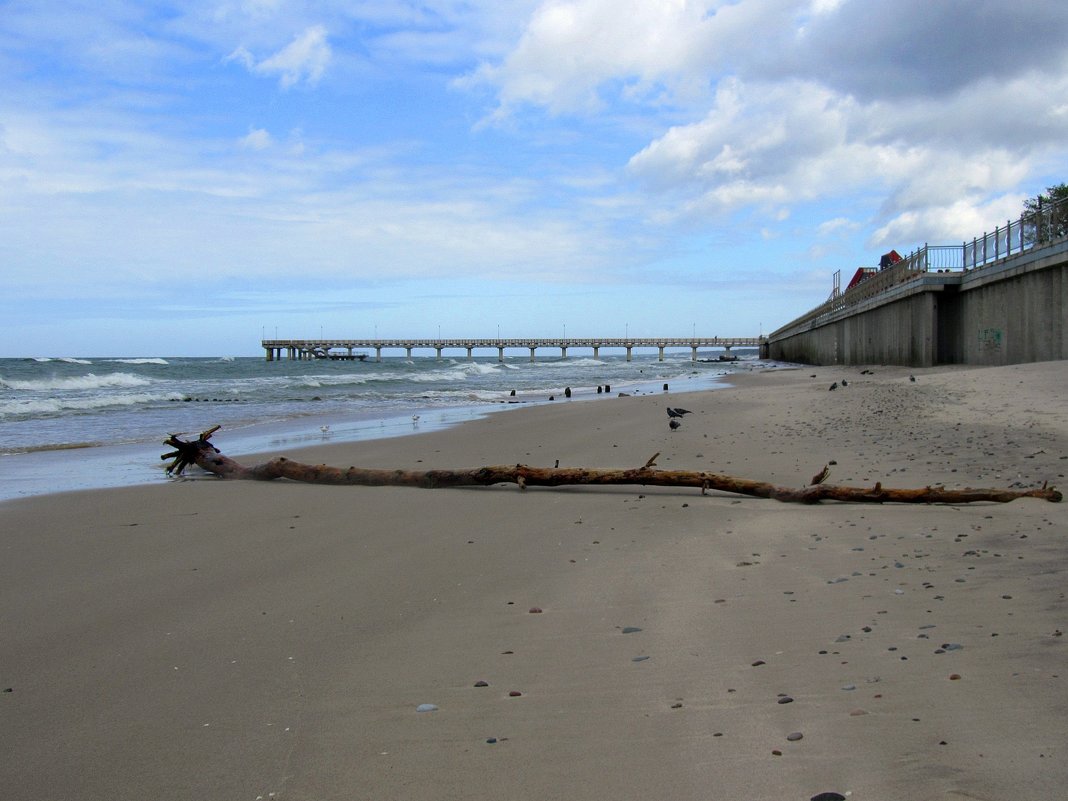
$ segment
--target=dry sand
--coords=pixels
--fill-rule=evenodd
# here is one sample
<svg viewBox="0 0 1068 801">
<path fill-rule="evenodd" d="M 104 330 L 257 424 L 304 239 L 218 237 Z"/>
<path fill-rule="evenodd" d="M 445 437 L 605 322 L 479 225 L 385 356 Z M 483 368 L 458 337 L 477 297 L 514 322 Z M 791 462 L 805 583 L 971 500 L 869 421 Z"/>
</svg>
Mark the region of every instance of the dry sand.
<svg viewBox="0 0 1068 801">
<path fill-rule="evenodd" d="M 1068 788 L 1068 663 L 1065 505 L 1035 500 L 965 506 L 792 505 L 751 498 L 658 488 L 464 489 L 344 488 L 203 479 L 0 503 L 0 796 L 6 800 L 254 799 L 809 799 L 823 792 L 863 799 L 1055 799 Z M 523 462 L 538 465 L 630 467 L 661 451 L 660 467 L 706 469 L 798 486 L 833 459 L 831 482 L 910 487 L 1063 484 L 1068 460 L 1068 361 L 998 368 L 906 371 L 899 368 L 813 368 L 749 375 L 727 390 L 564 403 L 512 411 L 442 432 L 286 454 L 338 465 L 426 468 Z M 692 409 L 677 432 L 668 430 L 667 404 Z"/>
</svg>

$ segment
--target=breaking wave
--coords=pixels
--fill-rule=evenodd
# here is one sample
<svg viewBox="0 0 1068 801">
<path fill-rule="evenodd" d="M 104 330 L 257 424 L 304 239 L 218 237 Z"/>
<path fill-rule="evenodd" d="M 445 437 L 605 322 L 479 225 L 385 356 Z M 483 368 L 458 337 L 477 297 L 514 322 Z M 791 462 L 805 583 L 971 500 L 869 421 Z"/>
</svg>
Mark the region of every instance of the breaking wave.
<svg viewBox="0 0 1068 801">
<path fill-rule="evenodd" d="M 55 377 L 21 380 L 0 378 L 0 388 L 29 391 L 68 390 L 89 390 L 105 388 L 129 388 L 150 385 L 152 380 L 128 373 L 119 372 L 105 375 L 90 373 L 83 376 L 65 377 Z"/>
</svg>

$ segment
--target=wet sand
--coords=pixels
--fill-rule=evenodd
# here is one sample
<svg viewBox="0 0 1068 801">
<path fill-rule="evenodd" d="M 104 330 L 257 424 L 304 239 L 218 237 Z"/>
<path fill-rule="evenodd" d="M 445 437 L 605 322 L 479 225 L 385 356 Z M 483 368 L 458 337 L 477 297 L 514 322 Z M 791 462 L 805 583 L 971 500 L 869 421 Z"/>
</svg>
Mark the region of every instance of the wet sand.
<svg viewBox="0 0 1068 801">
<path fill-rule="evenodd" d="M 1067 505 L 1034 500 L 962 506 L 796 505 L 694 490 L 639 487 L 420 489 L 324 487 L 201 479 L 16 500 L 0 504 L 0 785 L 4 799 L 619 799 L 805 799 L 831 792 L 853 799 L 1051 799 L 1068 787 L 1068 706 Z M 1068 460 L 1068 361 L 997 368 L 810 368 L 742 376 L 733 389 L 567 403 L 510 411 L 445 431 L 289 452 L 289 457 L 344 466 L 423 468 L 509 464 L 638 467 L 657 451 L 663 468 L 706 469 L 798 487 L 833 459 L 830 483 L 902 487 L 1063 485 Z M 669 430 L 665 405 L 690 408 L 678 431 Z"/>
</svg>

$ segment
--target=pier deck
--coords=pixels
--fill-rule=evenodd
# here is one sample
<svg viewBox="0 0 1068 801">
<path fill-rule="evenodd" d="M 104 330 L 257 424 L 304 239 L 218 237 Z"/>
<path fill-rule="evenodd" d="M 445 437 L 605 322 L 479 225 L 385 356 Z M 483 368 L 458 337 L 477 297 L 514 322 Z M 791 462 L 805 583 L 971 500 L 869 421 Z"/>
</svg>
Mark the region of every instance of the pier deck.
<svg viewBox="0 0 1068 801">
<path fill-rule="evenodd" d="M 284 356 L 291 360 L 313 360 L 317 359 L 354 360 L 367 357 L 357 349 L 374 350 L 376 361 L 380 361 L 383 349 L 403 349 L 410 360 L 415 349 L 433 349 L 440 360 L 445 349 L 465 349 L 468 360 L 472 359 L 475 349 L 497 349 L 498 360 L 503 362 L 506 349 L 529 349 L 531 363 L 535 360 L 535 351 L 539 348 L 559 348 L 561 358 L 567 358 L 569 349 L 584 348 L 592 349 L 593 358 L 599 358 L 601 348 L 625 349 L 627 361 L 631 361 L 634 348 L 658 348 L 659 360 L 663 361 L 666 348 L 690 348 L 692 361 L 697 361 L 699 348 L 720 348 L 728 355 L 733 347 L 759 347 L 764 341 L 764 337 L 716 337 L 573 338 L 553 337 L 546 338 L 372 339 L 265 339 L 261 341 L 267 361 L 281 360 Z"/>
</svg>

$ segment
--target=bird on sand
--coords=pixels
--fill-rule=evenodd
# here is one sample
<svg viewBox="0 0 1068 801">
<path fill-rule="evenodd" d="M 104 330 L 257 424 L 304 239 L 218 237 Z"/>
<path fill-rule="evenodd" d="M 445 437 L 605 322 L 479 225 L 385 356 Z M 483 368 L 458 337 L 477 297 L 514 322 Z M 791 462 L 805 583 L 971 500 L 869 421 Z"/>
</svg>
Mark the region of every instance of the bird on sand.
<svg viewBox="0 0 1068 801">
<path fill-rule="evenodd" d="M 683 417 L 684 415 L 692 413 L 691 411 L 678 407 L 673 408 L 668 406 L 666 410 L 669 417 L 676 418 Z"/>
<path fill-rule="evenodd" d="M 829 388 L 829 391 L 833 391 L 837 390 L 838 386 L 838 382 L 834 382 Z"/>
<path fill-rule="evenodd" d="M 909 375 L 910 382 L 915 382 L 916 380 L 915 376 L 910 374 L 910 377 Z"/>
<path fill-rule="evenodd" d="M 673 432 L 674 431 L 681 427 L 680 421 L 674 417 L 669 421 L 669 426 Z"/>
</svg>

